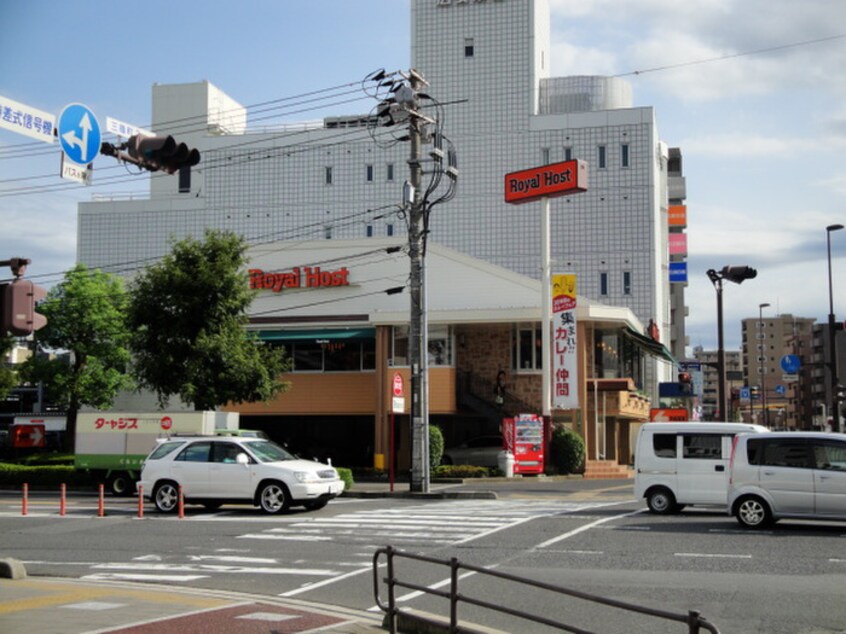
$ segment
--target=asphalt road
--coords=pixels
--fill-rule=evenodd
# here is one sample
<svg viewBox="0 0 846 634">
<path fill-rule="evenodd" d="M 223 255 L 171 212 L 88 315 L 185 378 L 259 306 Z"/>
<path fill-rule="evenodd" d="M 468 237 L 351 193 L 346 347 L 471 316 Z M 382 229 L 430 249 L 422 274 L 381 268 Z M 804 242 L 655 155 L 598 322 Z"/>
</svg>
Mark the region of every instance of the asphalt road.
<svg viewBox="0 0 846 634">
<path fill-rule="evenodd" d="M 280 517 L 269 517 L 249 507 L 226 506 L 214 514 L 189 506 L 184 519 L 160 516 L 148 504 L 141 520 L 134 501 L 107 499 L 106 517 L 98 517 L 96 496 L 71 495 L 66 516 L 60 517 L 55 494 L 32 493 L 26 517 L 21 515 L 20 493 L 0 491 L 0 556 L 24 560 L 29 574 L 118 581 L 140 581 L 265 594 L 364 609 L 375 607 L 372 566 L 374 551 L 386 545 L 440 559 L 456 558 L 461 562 L 642 605 L 683 614 L 697 609 L 724 633 L 821 634 L 846 632 L 846 523 L 782 522 L 766 531 L 747 531 L 720 511 L 695 509 L 662 518 L 645 512 L 645 504 L 632 500 L 630 483 L 617 481 L 526 481 L 467 485 L 452 490 L 495 490 L 498 499 L 340 498 L 319 512 L 292 511 Z M 466 572 L 458 583 L 463 594 L 554 618 L 591 630 L 605 632 L 686 632 L 686 625 L 633 616 L 621 611 Z M 442 588 L 449 576 L 448 568 L 399 559 L 397 574 L 417 584 Z M 460 617 L 507 631 L 542 632 L 550 629 L 462 605 Z M 400 589 L 400 605 L 446 615 L 448 607 L 443 600 Z"/>
</svg>

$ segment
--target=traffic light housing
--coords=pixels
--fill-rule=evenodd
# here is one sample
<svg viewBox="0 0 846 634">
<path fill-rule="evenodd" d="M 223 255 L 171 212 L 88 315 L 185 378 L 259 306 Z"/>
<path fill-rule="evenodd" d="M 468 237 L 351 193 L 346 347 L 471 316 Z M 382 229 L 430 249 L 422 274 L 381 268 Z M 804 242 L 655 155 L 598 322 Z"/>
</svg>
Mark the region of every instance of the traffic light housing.
<svg viewBox="0 0 846 634">
<path fill-rule="evenodd" d="M 680 388 L 680 394 L 687 396 L 693 395 L 693 387 L 691 374 L 688 372 L 678 372 L 678 381 Z"/>
<path fill-rule="evenodd" d="M 188 168 L 201 162 L 199 150 L 190 148 L 185 143 L 176 141 L 173 136 L 154 136 L 134 135 L 128 139 L 126 147 L 127 153 L 142 167 L 150 171 L 162 170 L 171 175 L 183 168 Z"/>
<path fill-rule="evenodd" d="M 757 270 L 748 266 L 725 266 L 720 272 L 722 278 L 738 284 L 747 279 L 754 279 L 757 275 Z"/>
<path fill-rule="evenodd" d="M 48 318 L 36 312 L 36 304 L 47 296 L 47 290 L 33 283 L 31 280 L 18 279 L 13 282 L 2 285 L 2 332 L 24 337 L 45 326 Z"/>
</svg>

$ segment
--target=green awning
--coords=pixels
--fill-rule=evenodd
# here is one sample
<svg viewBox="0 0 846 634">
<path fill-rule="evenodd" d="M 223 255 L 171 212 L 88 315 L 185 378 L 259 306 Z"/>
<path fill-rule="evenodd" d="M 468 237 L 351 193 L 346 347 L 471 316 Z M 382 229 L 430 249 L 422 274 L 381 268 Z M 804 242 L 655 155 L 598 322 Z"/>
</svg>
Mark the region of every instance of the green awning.
<svg viewBox="0 0 846 634">
<path fill-rule="evenodd" d="M 337 329 L 315 330 L 298 330 L 294 329 L 286 330 L 262 330 L 258 332 L 259 339 L 263 341 L 307 341 L 330 340 L 352 340 L 373 339 L 375 336 L 375 328 L 366 328 L 364 329 Z"/>
<path fill-rule="evenodd" d="M 648 354 L 662 358 L 676 365 L 677 361 L 673 356 L 669 350 L 661 343 L 648 336 L 644 335 L 628 326 L 627 328 L 622 330 L 623 335 L 627 337 L 636 345 Z"/>
</svg>

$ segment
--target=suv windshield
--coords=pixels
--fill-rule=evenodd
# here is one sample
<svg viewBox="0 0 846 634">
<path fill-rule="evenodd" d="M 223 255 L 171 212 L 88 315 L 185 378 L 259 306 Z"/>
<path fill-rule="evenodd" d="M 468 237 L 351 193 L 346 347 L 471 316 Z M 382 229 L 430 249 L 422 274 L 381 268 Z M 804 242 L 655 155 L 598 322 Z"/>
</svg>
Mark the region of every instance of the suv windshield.
<svg viewBox="0 0 846 634">
<path fill-rule="evenodd" d="M 243 444 L 250 449 L 258 460 L 262 462 L 270 462 L 290 460 L 295 460 L 295 457 L 280 446 L 271 441 L 261 440 L 246 442 Z"/>
</svg>

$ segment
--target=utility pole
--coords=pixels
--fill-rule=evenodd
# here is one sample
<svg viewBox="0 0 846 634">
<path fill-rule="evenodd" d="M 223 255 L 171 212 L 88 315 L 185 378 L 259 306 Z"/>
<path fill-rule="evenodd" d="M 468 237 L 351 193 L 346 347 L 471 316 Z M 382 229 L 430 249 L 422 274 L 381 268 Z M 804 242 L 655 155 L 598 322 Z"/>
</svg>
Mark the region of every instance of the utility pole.
<svg viewBox="0 0 846 634">
<path fill-rule="evenodd" d="M 380 70 L 365 78 L 365 83 L 376 82 L 374 97 L 378 98 L 383 89 L 388 93 L 380 102 L 371 121 L 371 134 L 376 143 L 388 147 L 407 140 L 410 144 L 409 168 L 410 176 L 403 189 L 403 211 L 406 218 L 408 236 L 410 304 L 408 353 L 411 379 L 410 430 L 412 446 L 410 488 L 412 492 L 428 493 L 430 482 L 428 400 L 428 332 L 425 258 L 430 213 L 433 206 L 452 199 L 455 195 L 458 172 L 456 156 L 452 143 L 442 134 L 442 109 L 437 101 L 421 91 L 429 84 L 416 70 L 389 72 Z M 374 132 L 379 129 L 405 123 L 404 133 L 392 133 L 388 142 Z M 420 111 L 424 99 L 433 116 L 427 116 Z M 433 143 L 433 147 L 424 158 L 423 143 Z M 448 188 L 438 193 L 445 175 Z M 449 148 L 445 156 L 444 143 Z"/>
<path fill-rule="evenodd" d="M 411 364 L 411 411 L 412 455 L 410 491 L 428 493 L 430 481 L 428 441 L 428 358 L 426 346 L 428 326 L 425 297 L 424 220 L 424 206 L 421 189 L 422 177 L 421 152 L 423 120 L 412 115 L 409 120 L 410 154 L 409 160 L 411 201 L 408 218 L 410 271 L 410 294 L 411 302 L 409 332 L 409 356 Z M 410 85 L 413 96 L 413 111 L 417 110 L 417 94 L 423 86 L 423 79 L 416 73 L 410 73 Z"/>
</svg>

